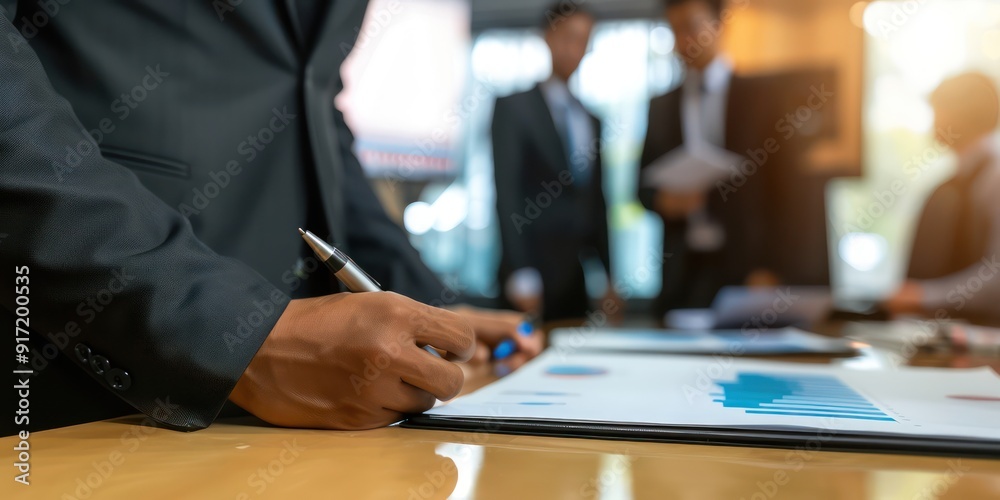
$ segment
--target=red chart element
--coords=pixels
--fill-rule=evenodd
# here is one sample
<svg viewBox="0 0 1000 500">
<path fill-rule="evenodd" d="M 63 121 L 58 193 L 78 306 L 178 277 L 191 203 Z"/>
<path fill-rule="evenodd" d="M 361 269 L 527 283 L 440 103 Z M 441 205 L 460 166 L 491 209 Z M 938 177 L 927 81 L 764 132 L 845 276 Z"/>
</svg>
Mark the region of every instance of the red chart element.
<svg viewBox="0 0 1000 500">
<path fill-rule="evenodd" d="M 1000 397 L 992 396 L 986 396 L 964 395 L 950 395 L 946 397 L 953 399 L 972 401 L 995 402 L 1000 402 Z"/>
</svg>

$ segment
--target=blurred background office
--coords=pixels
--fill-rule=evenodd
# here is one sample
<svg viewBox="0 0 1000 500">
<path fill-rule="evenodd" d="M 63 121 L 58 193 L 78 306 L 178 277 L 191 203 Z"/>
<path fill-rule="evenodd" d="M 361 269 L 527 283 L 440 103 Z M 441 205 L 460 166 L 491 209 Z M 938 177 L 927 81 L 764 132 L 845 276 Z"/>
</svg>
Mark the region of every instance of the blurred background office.
<svg viewBox="0 0 1000 500">
<path fill-rule="evenodd" d="M 796 128 L 797 138 L 809 137 L 782 168 L 786 173 L 775 212 L 785 219 L 776 226 L 803 231 L 772 234 L 779 260 L 791 269 L 783 279 L 790 284 L 830 284 L 839 298 L 866 299 L 889 296 L 903 282 L 919 213 L 931 191 L 952 175 L 958 162 L 952 150 L 936 142 L 930 93 L 947 78 L 971 69 L 1000 80 L 1000 3 L 993 0 L 736 0 L 722 3 L 720 41 L 736 75 L 749 77 L 785 73 L 801 75 L 801 82 L 827 83 L 835 95 L 831 105 L 813 109 L 793 98 L 786 99 L 768 120 L 804 121 L 829 125 Z M 372 0 L 357 46 L 344 70 L 346 89 L 336 100 L 357 135 L 357 152 L 388 209 L 408 231 L 427 263 L 458 291 L 485 304 L 499 303 L 503 285 L 497 279 L 500 249 L 490 129 L 495 99 L 527 90 L 550 77 L 552 63 L 538 19 L 550 2 L 543 0 Z M 681 86 L 686 74 L 675 32 L 665 19 L 661 0 L 592 0 L 580 2 L 597 17 L 587 53 L 569 83 L 570 92 L 602 123 L 603 189 L 607 200 L 611 280 L 588 279 L 591 296 L 600 297 L 608 283 L 617 288 L 633 312 L 651 311 L 662 289 L 663 221 L 639 202 L 637 185 L 651 99 Z M 767 130 L 757 138 L 782 137 L 781 131 Z M 590 275 L 604 272 L 598 265 Z"/>
</svg>

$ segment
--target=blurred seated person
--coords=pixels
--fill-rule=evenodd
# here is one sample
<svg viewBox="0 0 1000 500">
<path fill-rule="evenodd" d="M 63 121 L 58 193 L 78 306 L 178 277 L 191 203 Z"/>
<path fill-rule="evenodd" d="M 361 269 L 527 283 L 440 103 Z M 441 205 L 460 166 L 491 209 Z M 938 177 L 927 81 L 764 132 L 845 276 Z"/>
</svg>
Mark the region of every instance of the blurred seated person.
<svg viewBox="0 0 1000 500">
<path fill-rule="evenodd" d="M 926 203 L 916 231 L 906 281 L 886 303 L 886 309 L 895 314 L 924 313 L 933 316 L 944 310 L 950 318 L 964 318 L 979 322 L 1000 323 L 1000 264 L 1000 156 L 995 135 L 1000 109 L 996 84 L 982 73 L 970 72 L 947 79 L 931 95 L 935 116 L 936 139 L 953 150 L 957 156 L 958 164 L 954 175 L 934 191 Z"/>
<path fill-rule="evenodd" d="M 564 2 L 551 7 L 544 13 L 542 29 L 552 56 L 552 73 L 550 78 L 527 91 L 498 99 L 495 105 L 492 132 L 498 218 L 501 230 L 502 254 L 498 277 L 504 298 L 517 310 L 540 315 L 547 321 L 585 317 L 590 305 L 583 264 L 588 259 L 598 259 L 606 272 L 610 269 L 606 202 L 602 189 L 601 125 L 569 90 L 568 82 L 586 53 L 595 18 L 581 6 Z M 612 292 L 600 306 L 611 317 L 621 308 Z"/>
<path fill-rule="evenodd" d="M 736 175 L 714 184 L 707 192 L 683 192 L 639 182 L 638 196 L 643 205 L 663 218 L 664 227 L 663 287 L 655 307 L 658 318 L 671 309 L 708 307 L 719 290 L 726 285 L 772 286 L 781 283 L 819 285 L 828 284 L 826 249 L 825 216 L 822 200 L 822 188 L 799 172 L 806 147 L 829 129 L 821 110 L 833 96 L 830 74 L 802 71 L 749 76 L 735 74 L 733 64 L 721 48 L 723 0 L 665 0 L 665 16 L 675 35 L 677 50 L 687 69 L 682 86 L 650 101 L 648 127 L 640 163 L 642 173 L 657 165 L 660 159 L 682 147 L 689 151 L 723 149 L 743 156 L 743 162 L 728 166 Z M 787 114 L 807 105 L 812 109 L 808 123 L 795 123 Z"/>
</svg>

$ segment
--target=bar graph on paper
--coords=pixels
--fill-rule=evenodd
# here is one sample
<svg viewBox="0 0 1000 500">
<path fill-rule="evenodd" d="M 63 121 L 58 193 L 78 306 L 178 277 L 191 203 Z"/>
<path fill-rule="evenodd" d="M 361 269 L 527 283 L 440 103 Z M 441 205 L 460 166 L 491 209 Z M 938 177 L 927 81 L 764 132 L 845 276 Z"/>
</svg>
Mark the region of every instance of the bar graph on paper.
<svg viewBox="0 0 1000 500">
<path fill-rule="evenodd" d="M 822 375 L 784 374 L 753 372 L 738 372 L 735 381 L 715 381 L 722 391 L 711 394 L 713 401 L 727 408 L 743 409 L 746 414 L 767 415 L 779 415 L 797 417 L 819 417 L 892 422 L 897 421 L 881 410 L 862 395 L 833 376 Z"/>
</svg>

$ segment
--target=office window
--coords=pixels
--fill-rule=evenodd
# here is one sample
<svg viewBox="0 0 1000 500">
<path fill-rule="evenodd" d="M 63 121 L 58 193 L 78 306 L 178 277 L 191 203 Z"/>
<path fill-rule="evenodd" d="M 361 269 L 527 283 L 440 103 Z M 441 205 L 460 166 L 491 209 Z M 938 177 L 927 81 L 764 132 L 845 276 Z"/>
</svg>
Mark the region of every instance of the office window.
<svg viewBox="0 0 1000 500">
<path fill-rule="evenodd" d="M 910 245 L 921 208 L 929 193 L 954 171 L 954 155 L 933 140 L 933 116 L 928 96 L 944 78 L 966 70 L 980 70 L 1000 82 L 1000 4 L 991 0 L 928 0 L 923 2 L 878 1 L 856 5 L 855 18 L 865 29 L 865 92 L 863 120 L 865 177 L 839 180 L 830 187 L 831 232 L 834 280 L 840 289 L 871 296 L 889 292 L 902 278 L 908 261 Z M 893 193 L 893 182 L 906 187 Z"/>
<path fill-rule="evenodd" d="M 550 75 L 550 56 L 541 35 L 535 30 L 489 30 L 474 36 L 469 57 L 470 70 L 464 99 L 458 108 L 463 120 L 461 150 L 454 153 L 464 165 L 455 182 L 427 184 L 419 200 L 407 205 L 403 217 L 405 226 L 430 266 L 471 295 L 496 296 L 499 292 L 494 273 L 499 259 L 499 232 L 496 221 L 490 131 L 493 103 L 497 97 L 528 89 Z M 603 123 L 605 190 L 609 205 L 613 279 L 627 284 L 638 298 L 655 296 L 660 288 L 661 229 L 659 219 L 644 210 L 635 198 L 638 163 L 645 132 L 648 100 L 680 80 L 680 64 L 671 55 L 674 37 L 664 25 L 650 21 L 600 22 L 595 29 L 590 50 L 570 84 L 577 96 Z"/>
</svg>

